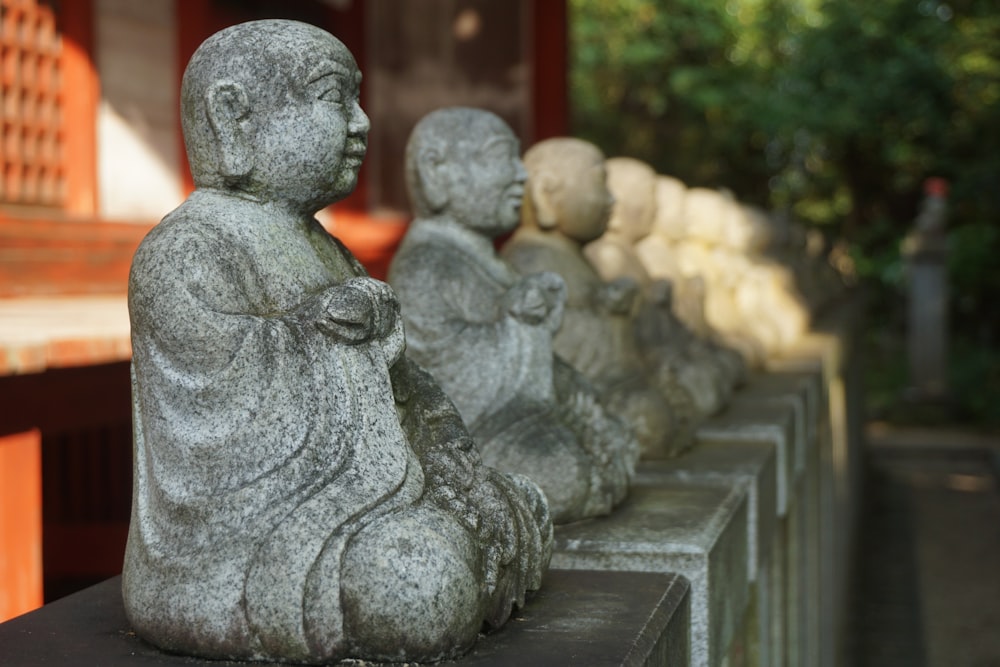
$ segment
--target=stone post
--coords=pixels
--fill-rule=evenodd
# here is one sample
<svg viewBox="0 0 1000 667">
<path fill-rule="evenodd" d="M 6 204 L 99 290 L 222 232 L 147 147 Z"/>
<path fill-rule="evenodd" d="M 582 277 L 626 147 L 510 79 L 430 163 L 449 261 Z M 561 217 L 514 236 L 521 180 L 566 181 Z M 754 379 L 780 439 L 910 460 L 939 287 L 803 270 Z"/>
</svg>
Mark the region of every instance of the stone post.
<svg viewBox="0 0 1000 667">
<path fill-rule="evenodd" d="M 905 260 L 909 286 L 908 313 L 908 346 L 910 385 L 907 391 L 908 398 L 920 401 L 940 401 L 948 396 L 948 298 L 946 216 L 948 183 L 942 178 L 928 178 L 925 183 L 925 198 L 912 230 L 903 241 L 902 254 Z"/>
</svg>

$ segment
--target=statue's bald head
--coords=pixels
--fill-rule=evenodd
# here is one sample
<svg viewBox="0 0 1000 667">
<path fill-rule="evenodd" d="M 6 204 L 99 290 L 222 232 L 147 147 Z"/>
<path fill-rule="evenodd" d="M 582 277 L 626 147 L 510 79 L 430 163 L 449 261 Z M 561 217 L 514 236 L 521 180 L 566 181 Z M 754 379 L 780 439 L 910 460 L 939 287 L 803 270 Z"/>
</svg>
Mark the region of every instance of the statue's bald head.
<svg viewBox="0 0 1000 667">
<path fill-rule="evenodd" d="M 655 189 L 656 174 L 652 167 L 637 159 L 625 157 L 610 158 L 606 163 L 608 187 L 616 201 L 608 227 L 620 233 L 630 241 L 635 242 L 647 236 L 652 228 L 656 207 Z"/>
<path fill-rule="evenodd" d="M 195 183 L 217 185 L 224 170 L 218 151 L 219 129 L 209 110 L 209 105 L 215 103 L 229 111 L 234 120 L 242 120 L 251 115 L 260 115 L 282 108 L 288 100 L 300 94 L 323 56 L 333 51 L 337 61 L 357 70 L 353 57 L 345 46 L 326 31 L 309 24 L 287 20 L 260 20 L 231 26 L 211 36 L 195 51 L 184 73 L 181 90 L 181 120 L 189 160 Z"/>
<path fill-rule="evenodd" d="M 524 160 L 528 175 L 523 221 L 524 226 L 559 232 L 582 243 L 595 239 L 603 233 L 614 201 L 607 187 L 604 153 L 596 146 L 583 140 L 567 137 L 556 137 L 537 143 L 526 152 Z"/>
<path fill-rule="evenodd" d="M 539 142 L 530 148 L 524 155 L 524 162 L 530 177 L 536 173 L 543 172 L 550 173 L 554 178 L 572 180 L 577 172 L 604 161 L 605 157 L 601 150 L 594 144 L 580 139 L 569 137 L 557 137 Z"/>
<path fill-rule="evenodd" d="M 486 110 L 464 107 L 450 107 L 436 110 L 423 117 L 413 129 L 408 140 L 405 153 L 405 178 L 414 214 L 418 217 L 427 217 L 440 212 L 443 206 L 449 205 L 450 192 L 444 192 L 454 179 L 432 179 L 421 175 L 421 165 L 446 164 L 462 170 L 475 160 L 478 153 L 491 138 L 501 137 L 514 139 L 513 133 L 504 121 L 495 114 Z"/>
</svg>

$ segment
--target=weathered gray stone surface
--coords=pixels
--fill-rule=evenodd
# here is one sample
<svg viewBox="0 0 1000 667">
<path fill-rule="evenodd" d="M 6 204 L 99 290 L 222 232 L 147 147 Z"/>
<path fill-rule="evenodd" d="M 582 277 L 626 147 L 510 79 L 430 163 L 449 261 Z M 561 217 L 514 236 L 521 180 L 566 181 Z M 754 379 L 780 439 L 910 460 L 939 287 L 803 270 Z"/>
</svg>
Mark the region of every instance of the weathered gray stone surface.
<svg viewBox="0 0 1000 667">
<path fill-rule="evenodd" d="M 776 527 L 777 515 L 776 453 L 771 443 L 737 442 L 701 440 L 697 446 L 675 459 L 643 462 L 637 467 L 636 483 L 643 485 L 665 484 L 671 481 L 721 483 L 745 487 L 747 494 L 748 522 L 748 577 L 751 582 L 755 581 L 762 564 L 768 560 Z"/>
<path fill-rule="evenodd" d="M 416 214 L 390 266 L 389 280 L 399 296 L 411 355 L 431 372 L 454 402 L 477 440 L 485 463 L 500 469 L 529 475 L 545 492 L 556 524 L 606 513 L 624 498 L 640 450 L 637 440 L 622 420 L 606 413 L 589 381 L 553 353 L 553 338 L 561 322 L 566 290 L 563 280 L 554 272 L 521 276 L 497 255 L 492 240 L 513 230 L 518 224 L 526 174 L 519 157 L 518 142 L 509 127 L 493 113 L 469 108 L 449 108 L 432 112 L 418 123 L 409 139 L 406 168 L 411 201 Z"/>
<path fill-rule="evenodd" d="M 704 482 L 657 481 L 648 485 L 637 483 L 624 503 L 610 517 L 586 520 L 556 528 L 556 547 L 553 557 L 553 567 L 568 569 L 599 569 L 656 572 L 675 572 L 686 577 L 691 583 L 691 665 L 719 665 L 737 632 L 748 603 L 747 542 L 747 507 L 745 486 Z"/>
<path fill-rule="evenodd" d="M 776 459 L 777 504 L 779 517 L 786 516 L 795 479 L 796 433 L 795 411 L 792 406 L 779 401 L 766 404 L 754 401 L 746 402 L 737 396 L 725 411 L 704 421 L 697 430 L 698 441 L 725 441 L 735 443 L 771 443 L 775 447 Z"/>
<path fill-rule="evenodd" d="M 681 440 L 678 419 L 660 392 L 647 380 L 635 338 L 632 320 L 639 288 L 635 282 L 625 278 L 606 283 L 584 256 L 581 247 L 604 233 L 613 201 L 607 187 L 603 153 L 593 145 L 576 139 L 560 138 L 543 141 L 529 149 L 524 158 L 528 173 L 520 227 L 502 249 L 502 256 L 523 275 L 552 270 L 564 279 L 567 291 L 562 325 L 555 338 L 555 351 L 591 381 L 610 410 L 634 428 L 645 458 L 675 455 L 691 443 Z"/>
<path fill-rule="evenodd" d="M 128 293 L 132 328 L 135 454 L 133 510 L 122 583 L 126 614 L 139 636 L 169 651 L 212 657 L 320 663 L 347 657 L 392 660 L 435 660 L 460 654 L 474 642 L 484 622 L 496 626 L 539 584 L 551 549 L 551 525 L 543 495 L 529 480 L 484 468 L 457 411 L 429 375 L 406 357 L 396 296 L 387 285 L 369 278 L 347 249 L 322 229 L 313 214 L 353 190 L 366 147 L 368 120 L 358 104 L 359 72 L 351 54 L 339 41 L 316 27 L 289 21 L 262 21 L 238 25 L 213 36 L 192 57 L 182 85 L 182 119 L 196 191 L 147 235 L 134 257 Z"/>
<path fill-rule="evenodd" d="M 775 401 L 786 403 L 792 407 L 795 414 L 797 439 L 796 456 L 796 474 L 802 474 L 808 456 L 807 449 L 818 447 L 818 430 L 824 419 L 822 408 L 824 398 L 822 379 L 820 372 L 800 371 L 776 371 L 752 375 L 742 393 L 745 400 Z"/>
<path fill-rule="evenodd" d="M 554 570 L 547 572 L 545 585 L 502 629 L 481 639 L 468 654 L 447 663 L 456 667 L 546 667 L 568 664 L 632 667 L 686 666 L 689 662 L 689 636 L 690 602 L 688 582 L 678 574 Z M 160 652 L 130 631 L 120 596 L 121 580 L 116 577 L 0 625 L 0 640 L 5 665 L 47 665 L 71 667 L 96 664 L 106 667 L 216 667 L 234 664 Z M 386 663 L 350 660 L 338 665 L 378 665 Z"/>
</svg>

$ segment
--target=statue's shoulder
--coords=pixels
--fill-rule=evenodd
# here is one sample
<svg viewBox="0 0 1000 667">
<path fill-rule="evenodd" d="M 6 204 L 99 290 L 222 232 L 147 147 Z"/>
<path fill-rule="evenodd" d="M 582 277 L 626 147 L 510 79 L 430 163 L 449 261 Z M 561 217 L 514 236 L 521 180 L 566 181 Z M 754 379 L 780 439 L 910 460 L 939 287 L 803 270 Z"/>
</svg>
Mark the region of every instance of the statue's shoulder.
<svg viewBox="0 0 1000 667">
<path fill-rule="evenodd" d="M 167 215 L 147 233 L 134 254 L 130 274 L 130 284 L 135 285 L 143 282 L 168 280 L 175 275 L 184 275 L 189 279 L 209 273 L 222 262 L 229 262 L 241 255 L 239 237 L 230 232 L 225 222 L 225 216 L 215 214 L 210 207 L 195 205 L 189 199 Z"/>
<path fill-rule="evenodd" d="M 468 269 L 462 267 L 470 261 L 469 254 L 458 240 L 428 224 L 423 224 L 418 220 L 414 220 L 393 257 L 392 268 L 396 275 L 428 274 L 443 277 L 457 273 L 462 274 Z"/>
</svg>

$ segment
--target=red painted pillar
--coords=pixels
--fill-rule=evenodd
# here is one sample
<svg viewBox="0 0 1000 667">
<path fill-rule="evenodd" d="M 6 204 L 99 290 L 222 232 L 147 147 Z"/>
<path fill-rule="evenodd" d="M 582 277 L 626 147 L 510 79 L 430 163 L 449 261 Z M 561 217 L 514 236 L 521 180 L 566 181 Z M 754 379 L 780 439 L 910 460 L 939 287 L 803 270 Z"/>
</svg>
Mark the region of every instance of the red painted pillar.
<svg viewBox="0 0 1000 667">
<path fill-rule="evenodd" d="M 43 604 L 42 545 L 41 433 L 37 430 L 0 437 L 0 622 L 35 609 Z"/>
<path fill-rule="evenodd" d="M 533 83 L 532 88 L 534 131 L 533 143 L 552 137 L 566 135 L 569 129 L 568 82 L 569 53 L 567 0 L 536 0 L 532 4 Z"/>
</svg>

